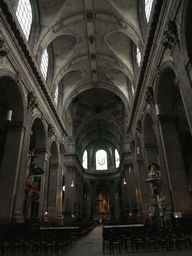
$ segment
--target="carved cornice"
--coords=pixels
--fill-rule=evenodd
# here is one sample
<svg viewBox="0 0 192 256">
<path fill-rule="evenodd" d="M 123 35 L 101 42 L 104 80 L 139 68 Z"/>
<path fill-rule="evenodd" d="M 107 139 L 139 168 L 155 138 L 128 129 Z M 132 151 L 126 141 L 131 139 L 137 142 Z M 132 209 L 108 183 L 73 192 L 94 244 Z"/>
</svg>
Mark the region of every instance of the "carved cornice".
<svg viewBox="0 0 192 256">
<path fill-rule="evenodd" d="M 164 36 L 163 41 L 162 41 L 165 48 L 166 49 L 172 49 L 174 45 L 178 40 L 177 28 L 175 22 L 175 21 L 170 20 L 167 22 L 168 30 L 163 32 Z"/>
<path fill-rule="evenodd" d="M 142 58 L 143 60 L 140 67 L 140 73 L 139 75 L 138 84 L 136 85 L 137 91 L 135 92 L 135 96 L 132 109 L 131 111 L 129 120 L 128 124 L 127 133 L 129 133 L 130 129 L 131 129 L 134 118 L 136 111 L 137 105 L 141 91 L 142 85 L 143 85 L 143 81 L 147 67 L 149 58 L 150 58 L 150 55 L 153 43 L 153 39 L 154 39 L 157 28 L 158 23 L 158 19 L 160 14 L 163 3 L 163 0 L 158 0 L 155 6 L 154 7 L 154 14 L 152 20 L 149 34 L 147 43 L 145 49 L 144 57 Z"/>
<path fill-rule="evenodd" d="M 145 101 L 149 104 L 151 104 L 153 101 L 153 96 L 154 96 L 152 87 L 147 87 L 145 94 Z"/>
<path fill-rule="evenodd" d="M 50 123 L 48 126 L 48 137 L 51 138 L 55 135 L 54 128 Z"/>
<path fill-rule="evenodd" d="M 2 35 L 1 30 L 0 32 L 0 57 L 2 57 L 7 56 L 7 55 L 10 51 L 6 46 L 5 41 Z"/>
<path fill-rule="evenodd" d="M 136 133 L 137 137 L 139 137 L 142 131 L 142 127 L 141 120 L 138 120 L 138 121 L 136 125 Z"/>
<path fill-rule="evenodd" d="M 35 110 L 33 109 L 38 107 L 38 101 L 36 96 L 34 92 L 32 92 L 32 91 L 28 93 L 28 108 L 31 108 L 29 109 L 33 110 Z"/>
<path fill-rule="evenodd" d="M 60 143 L 60 153 L 64 155 L 66 152 L 66 151 L 65 147 L 63 143 Z"/>
</svg>

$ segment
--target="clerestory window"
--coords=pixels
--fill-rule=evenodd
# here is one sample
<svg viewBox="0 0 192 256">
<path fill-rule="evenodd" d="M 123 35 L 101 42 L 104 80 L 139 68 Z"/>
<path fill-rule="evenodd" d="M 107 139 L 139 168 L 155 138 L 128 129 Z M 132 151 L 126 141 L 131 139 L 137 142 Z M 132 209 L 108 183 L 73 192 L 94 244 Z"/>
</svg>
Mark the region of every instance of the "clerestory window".
<svg viewBox="0 0 192 256">
<path fill-rule="evenodd" d="M 59 92 L 59 88 L 57 84 L 55 91 L 54 100 L 55 105 L 58 106 L 58 100 Z"/>
<path fill-rule="evenodd" d="M 131 85 L 132 95 L 134 95 L 135 91 L 134 87 L 135 86 Z"/>
<path fill-rule="evenodd" d="M 115 162 L 116 168 L 118 168 L 120 164 L 120 157 L 119 153 L 117 149 L 115 149 Z"/>
<path fill-rule="evenodd" d="M 108 166 L 107 161 L 107 154 L 105 150 L 98 150 L 96 153 L 96 170 L 107 170 Z"/>
<path fill-rule="evenodd" d="M 137 62 L 138 66 L 140 66 L 141 62 L 141 54 L 138 47 L 137 46 L 136 54 Z"/>
<path fill-rule="evenodd" d="M 46 80 L 47 76 L 48 66 L 48 54 L 47 49 L 45 49 L 43 55 L 42 56 L 40 69 L 42 73 L 45 80 Z"/>
<path fill-rule="evenodd" d="M 19 0 L 18 7 L 17 5 L 16 15 L 22 29 L 25 36 L 27 40 L 29 39 L 30 29 L 31 31 L 32 17 L 32 10 L 31 5 L 29 0 Z"/>
<path fill-rule="evenodd" d="M 82 160 L 82 164 L 83 168 L 87 169 L 88 165 L 88 159 L 87 154 L 87 150 L 85 150 L 83 156 Z"/>
<path fill-rule="evenodd" d="M 145 11 L 147 22 L 149 22 L 150 14 L 151 14 L 151 10 L 153 2 L 153 0 L 145 0 Z"/>
</svg>

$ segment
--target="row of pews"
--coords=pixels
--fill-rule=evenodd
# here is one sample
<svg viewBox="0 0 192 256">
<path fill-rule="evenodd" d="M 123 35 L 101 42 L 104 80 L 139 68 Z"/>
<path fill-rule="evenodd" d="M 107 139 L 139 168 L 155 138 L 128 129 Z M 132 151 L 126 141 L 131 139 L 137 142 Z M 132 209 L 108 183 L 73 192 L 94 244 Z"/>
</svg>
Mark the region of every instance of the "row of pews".
<svg viewBox="0 0 192 256">
<path fill-rule="evenodd" d="M 18 223 L 10 226 L 1 230 L 0 235 L 0 255 L 7 254 L 16 254 L 18 255 L 34 253 L 43 254 L 61 253 L 65 253 L 67 249 L 74 245 L 77 241 L 77 240 L 91 232 L 96 223 L 88 223 L 82 222 L 80 223 L 69 223 L 65 226 L 54 226 L 47 224 L 43 226 L 34 224 L 34 225 L 27 223 Z"/>
<path fill-rule="evenodd" d="M 150 225 L 137 224 L 133 225 L 103 225 L 103 253 L 126 252 L 134 252 L 143 251 L 145 252 L 150 251 L 177 250 L 188 249 L 192 248 L 192 233 L 191 229 L 179 227 L 177 228 L 167 228 L 157 227 Z"/>
</svg>

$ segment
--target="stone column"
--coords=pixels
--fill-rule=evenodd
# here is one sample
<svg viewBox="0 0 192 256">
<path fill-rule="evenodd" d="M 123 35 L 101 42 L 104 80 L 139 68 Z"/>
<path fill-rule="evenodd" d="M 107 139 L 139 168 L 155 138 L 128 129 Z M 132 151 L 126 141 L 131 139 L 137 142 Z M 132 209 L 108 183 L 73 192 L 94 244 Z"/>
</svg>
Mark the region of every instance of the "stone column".
<svg viewBox="0 0 192 256">
<path fill-rule="evenodd" d="M 17 186 L 14 203 L 13 210 L 12 218 L 12 222 L 15 222 L 20 223 L 24 222 L 23 210 L 24 206 L 25 192 L 25 184 L 28 173 L 27 172 L 27 165 L 26 165 L 28 157 L 28 152 L 31 134 L 31 130 L 29 126 L 28 125 L 25 129 L 24 139 L 25 143 L 23 143 L 21 161 L 19 170 L 19 174 Z"/>
<path fill-rule="evenodd" d="M 35 150 L 35 154 L 37 158 L 36 159 L 36 165 L 37 169 L 38 167 L 42 169 L 44 172 L 44 173 L 41 174 L 41 187 L 39 193 L 40 193 L 39 204 L 39 218 L 41 219 L 45 212 L 44 206 L 44 202 L 45 190 L 44 191 L 45 186 L 45 171 L 47 166 L 47 153 L 45 148 L 39 149 L 36 148 Z"/>
<path fill-rule="evenodd" d="M 97 184 L 96 182 L 92 180 L 91 182 L 90 180 L 90 189 L 91 193 L 89 194 L 91 194 L 89 204 L 90 213 L 89 218 L 93 219 L 94 218 L 96 213 L 97 213 L 96 207 L 97 203 L 96 198 L 96 188 Z"/>
<path fill-rule="evenodd" d="M 70 221 L 74 218 L 75 210 L 75 203 L 76 197 L 75 199 L 76 192 L 76 188 L 75 171 L 76 171 L 74 167 L 72 166 L 66 166 L 66 171 L 65 194 L 64 211 L 64 221 Z"/>
<path fill-rule="evenodd" d="M 186 173 L 183 161 L 182 153 L 181 152 L 179 140 L 177 132 L 173 118 L 170 116 L 159 116 L 159 123 L 160 133 L 162 141 L 164 155 L 167 172 L 169 182 L 169 186 L 171 191 L 174 208 L 174 211 L 179 212 L 186 213 L 191 212 L 192 208 L 192 204 L 190 196 L 189 189 L 187 181 Z"/>
<path fill-rule="evenodd" d="M 50 177 L 49 173 L 49 169 L 50 161 L 47 159 L 50 159 L 50 153 L 48 152 L 46 157 L 46 161 L 44 163 L 45 172 L 43 176 L 43 182 L 42 186 L 43 185 L 42 189 L 43 193 L 43 197 L 42 214 L 42 218 L 44 222 L 47 222 L 48 220 L 48 204 L 49 188 L 49 184 L 48 184 Z"/>
<path fill-rule="evenodd" d="M 116 194 L 115 194 L 116 192 L 114 186 L 114 181 L 110 181 L 110 193 L 109 197 L 110 203 L 109 201 L 110 205 L 110 218 L 113 219 L 114 219 L 115 215 L 115 198 Z"/>
<path fill-rule="evenodd" d="M 9 223 L 11 219 L 13 208 L 13 204 L 15 197 L 18 181 L 19 172 L 20 168 L 21 160 L 21 154 L 23 145 L 24 133 L 24 128 L 23 123 L 11 123 L 8 127 L 7 137 L 5 146 L 4 151 L 4 155 L 1 168 L 0 175 L 0 206 L 1 204 L 0 211 L 0 221 L 3 223 Z M 22 191 L 24 192 L 24 182 L 23 185 Z"/>
<path fill-rule="evenodd" d="M 58 205 L 57 198 L 58 179 L 58 175 L 59 165 L 58 163 L 52 163 L 54 164 L 50 164 L 49 169 L 49 173 L 48 190 L 48 215 L 49 221 L 57 222 L 57 203 Z"/>
<path fill-rule="evenodd" d="M 165 219 L 166 218 L 170 219 L 173 211 L 173 205 L 170 188 L 169 185 L 169 179 L 167 174 L 167 170 L 164 156 L 164 152 L 162 142 L 159 125 L 159 121 L 155 122 L 155 126 L 154 126 L 156 133 L 155 131 L 156 136 L 158 152 L 159 162 L 160 169 L 162 182 L 161 185 L 161 191 L 162 193 L 165 197 L 165 202 L 163 208 L 163 215 L 166 217 L 161 216 Z M 158 117 L 157 118 L 158 120 Z"/>
<path fill-rule="evenodd" d="M 138 198 L 140 198 L 141 202 L 140 201 L 141 205 L 142 206 L 138 205 L 138 211 L 141 212 L 138 216 L 139 218 L 141 214 L 142 215 L 141 218 L 143 219 L 142 222 L 145 221 L 146 218 L 148 218 L 148 207 L 150 196 L 150 190 L 148 184 L 146 184 L 145 180 L 146 180 L 148 176 L 147 177 L 148 172 L 147 168 L 143 160 L 143 158 L 141 152 L 141 147 L 137 140 L 136 139 L 135 148 L 135 159 L 136 163 L 135 170 L 135 174 L 138 181 L 138 184 L 136 192 Z M 142 209 L 139 208 L 142 207 Z"/>
<path fill-rule="evenodd" d="M 83 210 L 86 211 L 87 219 L 90 219 L 91 209 L 91 207 L 93 199 L 93 186 L 90 181 L 88 181 L 86 182 L 87 186 L 87 192 L 85 200 L 86 200 L 85 204 L 87 208 Z"/>
<path fill-rule="evenodd" d="M 125 173 L 126 185 L 123 185 L 124 189 L 124 193 L 127 193 L 124 195 L 125 199 L 125 206 L 126 214 L 130 213 L 128 214 L 130 214 L 131 217 L 133 214 L 133 209 L 135 212 L 137 204 L 136 195 L 135 190 L 136 192 L 135 185 L 135 181 L 134 177 L 133 166 L 131 165 L 126 165 L 125 169 Z M 129 212 L 127 211 L 129 210 Z"/>
<path fill-rule="evenodd" d="M 114 203 L 115 217 L 118 221 L 120 216 L 120 211 L 119 207 L 120 209 L 119 200 L 119 192 L 118 190 L 119 180 L 115 180 L 117 181 L 114 181 L 114 186 L 113 184 L 114 190 L 113 188 L 114 194 Z"/>
</svg>

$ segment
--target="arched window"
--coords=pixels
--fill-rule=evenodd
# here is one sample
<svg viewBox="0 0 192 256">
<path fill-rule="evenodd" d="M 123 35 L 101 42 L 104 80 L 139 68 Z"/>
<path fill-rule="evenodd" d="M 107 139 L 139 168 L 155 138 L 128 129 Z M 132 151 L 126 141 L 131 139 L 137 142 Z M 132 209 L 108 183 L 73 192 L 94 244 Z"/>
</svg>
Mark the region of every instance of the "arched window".
<svg viewBox="0 0 192 256">
<path fill-rule="evenodd" d="M 119 153 L 117 149 L 115 149 L 115 162 L 116 168 L 118 168 L 120 164 L 120 157 Z"/>
<path fill-rule="evenodd" d="M 40 69 L 42 73 L 45 80 L 46 80 L 47 76 L 48 64 L 48 54 L 47 49 L 45 49 L 43 54 L 42 57 Z"/>
<path fill-rule="evenodd" d="M 141 60 L 141 54 L 138 47 L 137 48 L 136 54 L 137 62 L 138 66 L 140 66 Z"/>
<path fill-rule="evenodd" d="M 131 85 L 132 95 L 134 95 L 135 91 L 133 84 Z"/>
<path fill-rule="evenodd" d="M 98 150 L 96 153 L 96 170 L 107 170 L 108 166 L 107 165 L 107 154 L 105 150 Z"/>
<path fill-rule="evenodd" d="M 87 151 L 88 150 L 85 150 L 83 156 L 82 160 L 82 164 L 83 168 L 87 169 L 88 165 Z"/>
<path fill-rule="evenodd" d="M 32 10 L 31 5 L 29 0 L 19 0 L 18 7 L 17 5 L 16 15 L 22 29 L 24 34 L 25 34 L 27 40 L 28 40 L 31 28 L 32 20 Z"/>
<path fill-rule="evenodd" d="M 151 11 L 153 0 L 145 0 L 145 11 L 147 22 L 149 21 Z"/>
<path fill-rule="evenodd" d="M 55 105 L 57 106 L 58 104 L 59 88 L 57 84 L 55 91 L 54 100 Z"/>
</svg>

